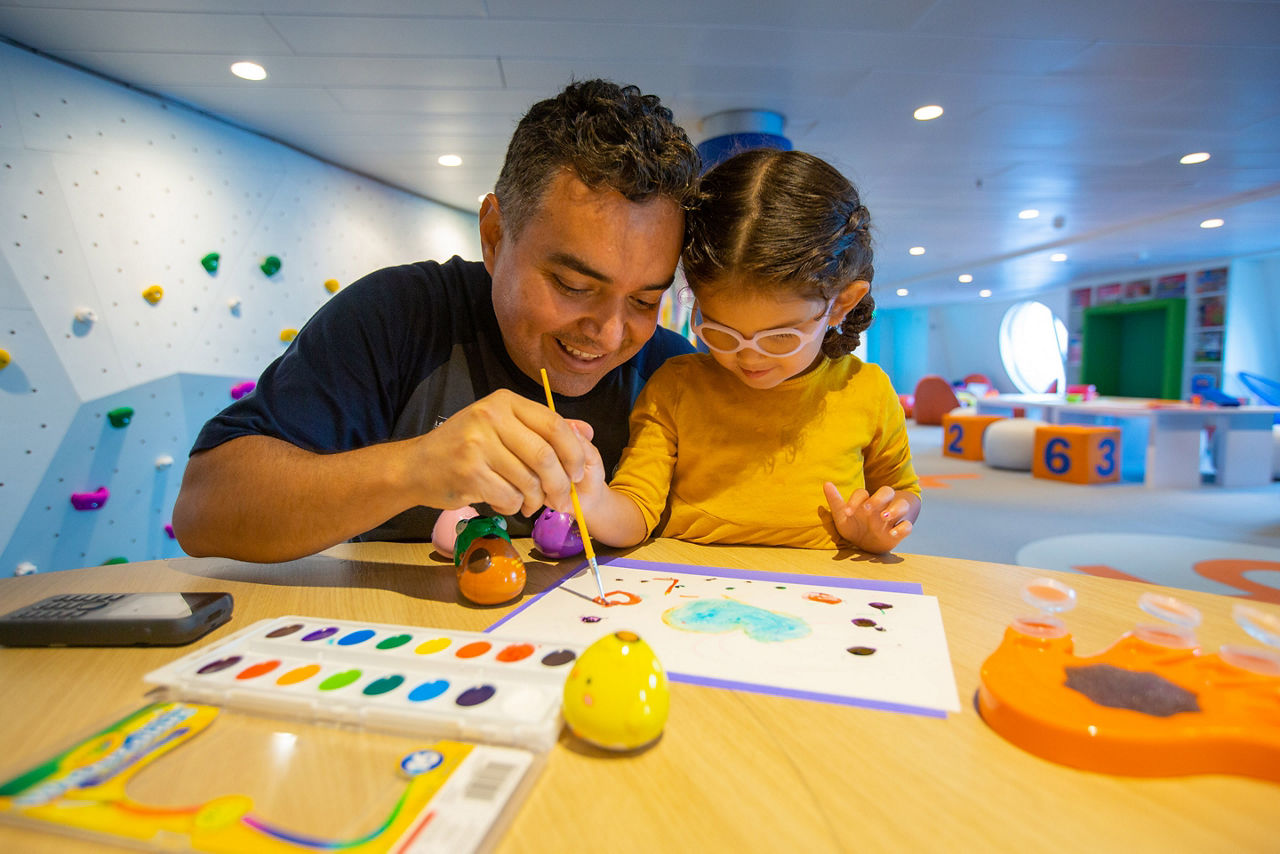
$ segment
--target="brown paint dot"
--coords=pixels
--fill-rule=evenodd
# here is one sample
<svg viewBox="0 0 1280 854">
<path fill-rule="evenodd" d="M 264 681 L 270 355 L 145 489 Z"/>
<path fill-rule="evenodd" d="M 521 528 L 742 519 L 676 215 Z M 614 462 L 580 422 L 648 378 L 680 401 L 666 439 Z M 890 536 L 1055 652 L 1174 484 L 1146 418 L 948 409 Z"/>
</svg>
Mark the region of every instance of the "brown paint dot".
<svg viewBox="0 0 1280 854">
<path fill-rule="evenodd" d="M 866 656 L 874 654 L 877 651 L 873 648 L 864 646 L 855 646 L 847 649 L 848 652 L 854 655 L 861 656 Z"/>
</svg>

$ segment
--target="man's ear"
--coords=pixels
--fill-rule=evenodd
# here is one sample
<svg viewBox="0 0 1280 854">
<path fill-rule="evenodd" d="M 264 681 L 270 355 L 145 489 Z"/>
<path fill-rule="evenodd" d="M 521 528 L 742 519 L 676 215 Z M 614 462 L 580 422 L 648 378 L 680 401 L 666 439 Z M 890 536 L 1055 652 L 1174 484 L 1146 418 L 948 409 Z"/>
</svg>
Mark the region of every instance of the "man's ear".
<svg viewBox="0 0 1280 854">
<path fill-rule="evenodd" d="M 868 281 L 862 280 L 856 280 L 848 285 L 833 299 L 831 311 L 827 322 L 833 326 L 839 325 L 850 311 L 854 309 L 868 293 L 870 285 Z"/>
<path fill-rule="evenodd" d="M 479 227 L 482 249 L 483 260 L 488 272 L 492 276 L 496 264 L 496 260 L 503 237 L 503 228 L 502 217 L 497 198 L 495 194 L 489 192 L 482 201 L 479 214 Z"/>
</svg>

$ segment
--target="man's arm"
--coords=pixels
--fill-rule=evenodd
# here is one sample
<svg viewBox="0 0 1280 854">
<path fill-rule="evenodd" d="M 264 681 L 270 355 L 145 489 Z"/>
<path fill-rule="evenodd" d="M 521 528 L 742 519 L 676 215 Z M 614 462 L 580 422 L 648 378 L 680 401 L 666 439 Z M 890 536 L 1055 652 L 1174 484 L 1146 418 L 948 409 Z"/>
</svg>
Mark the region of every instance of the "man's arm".
<svg viewBox="0 0 1280 854">
<path fill-rule="evenodd" d="M 534 513 L 544 505 L 569 511 L 569 482 L 583 477 L 584 451 L 571 426 L 544 406 L 505 390 L 494 393 L 455 414 L 442 425 L 421 436 L 340 453 L 314 453 L 267 436 L 241 436 L 190 458 L 174 510 L 174 532 L 184 551 L 195 556 L 217 555 L 249 561 L 278 562 L 308 555 L 372 529 L 398 513 L 419 505 L 445 509 L 486 502 L 499 514 Z"/>
</svg>

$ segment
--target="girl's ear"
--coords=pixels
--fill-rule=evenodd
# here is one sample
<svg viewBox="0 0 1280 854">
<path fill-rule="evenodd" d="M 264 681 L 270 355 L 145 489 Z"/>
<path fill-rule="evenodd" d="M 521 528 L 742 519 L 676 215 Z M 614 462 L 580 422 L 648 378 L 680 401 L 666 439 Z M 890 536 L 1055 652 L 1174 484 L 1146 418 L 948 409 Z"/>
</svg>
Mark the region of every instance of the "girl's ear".
<svg viewBox="0 0 1280 854">
<path fill-rule="evenodd" d="M 855 308 L 867 294 L 870 286 L 868 281 L 862 280 L 856 280 L 845 287 L 833 300 L 828 322 L 831 326 L 837 326 L 843 321 L 847 314 Z"/>
</svg>

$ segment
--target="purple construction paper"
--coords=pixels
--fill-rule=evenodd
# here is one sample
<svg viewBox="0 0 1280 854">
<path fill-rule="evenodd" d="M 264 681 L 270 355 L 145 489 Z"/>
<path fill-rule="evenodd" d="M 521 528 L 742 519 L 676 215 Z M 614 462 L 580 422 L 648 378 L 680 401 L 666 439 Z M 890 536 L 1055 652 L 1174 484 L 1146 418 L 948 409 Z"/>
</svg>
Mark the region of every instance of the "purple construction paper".
<svg viewBox="0 0 1280 854">
<path fill-rule="evenodd" d="M 948 715 L 945 710 L 815 692 L 787 689 L 760 684 L 696 676 L 667 671 L 669 681 L 719 688 L 831 703 L 945 719 Z"/>
</svg>

